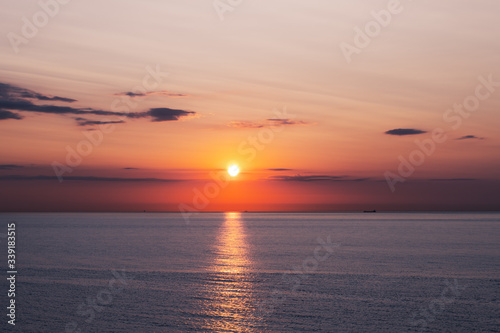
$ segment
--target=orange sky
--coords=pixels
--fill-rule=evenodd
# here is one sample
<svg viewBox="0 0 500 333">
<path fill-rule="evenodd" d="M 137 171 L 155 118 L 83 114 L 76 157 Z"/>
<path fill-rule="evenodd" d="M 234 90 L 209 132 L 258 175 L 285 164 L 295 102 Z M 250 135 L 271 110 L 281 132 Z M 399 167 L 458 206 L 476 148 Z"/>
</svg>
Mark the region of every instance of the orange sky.
<svg viewBox="0 0 500 333">
<path fill-rule="evenodd" d="M 389 1 L 246 1 L 223 12 L 210 2 L 188 1 L 90 1 L 45 8 L 36 2 L 2 2 L 0 26 L 5 37 L 0 44 L 0 210 L 5 211 L 135 211 L 139 210 L 176 211 L 186 206 L 196 210 L 361 210 L 366 209 L 407 210 L 500 209 L 500 139 L 498 135 L 500 96 L 498 3 L 484 0 L 472 3 L 465 1 L 402 1 L 396 6 Z M 210 173 L 223 173 L 230 163 L 238 164 L 242 172 L 222 187 L 212 180 Z M 196 205 L 197 192 L 206 196 L 206 205 Z M 204 193 L 207 186 L 218 193 L 208 198 Z"/>
</svg>

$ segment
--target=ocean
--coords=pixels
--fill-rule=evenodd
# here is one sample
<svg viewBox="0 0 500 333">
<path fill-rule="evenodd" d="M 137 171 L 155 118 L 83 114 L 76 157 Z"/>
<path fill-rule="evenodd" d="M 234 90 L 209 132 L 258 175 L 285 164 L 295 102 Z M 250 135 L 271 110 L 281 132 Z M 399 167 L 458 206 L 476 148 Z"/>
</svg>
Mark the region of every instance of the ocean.
<svg viewBox="0 0 500 333">
<path fill-rule="evenodd" d="M 15 277 L 15 326 L 8 323 L 10 281 L 3 277 L 1 286 L 4 332 L 237 332 L 500 332 L 500 213 L 279 213 L 229 212 L 194 214 L 187 221 L 178 213 L 23 213 L 1 214 L 0 246 L 4 276 L 9 277 L 7 263 L 7 224 L 15 223 L 16 272 Z"/>
</svg>

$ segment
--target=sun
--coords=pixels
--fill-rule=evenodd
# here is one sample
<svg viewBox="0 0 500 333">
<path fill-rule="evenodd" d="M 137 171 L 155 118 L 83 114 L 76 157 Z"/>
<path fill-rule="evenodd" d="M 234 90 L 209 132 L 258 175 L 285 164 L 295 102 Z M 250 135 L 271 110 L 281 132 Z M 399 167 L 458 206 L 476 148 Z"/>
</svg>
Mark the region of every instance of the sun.
<svg viewBox="0 0 500 333">
<path fill-rule="evenodd" d="M 229 166 L 227 170 L 228 174 L 232 177 L 236 177 L 239 173 L 240 171 L 239 167 L 235 164 L 233 164 Z"/>
</svg>

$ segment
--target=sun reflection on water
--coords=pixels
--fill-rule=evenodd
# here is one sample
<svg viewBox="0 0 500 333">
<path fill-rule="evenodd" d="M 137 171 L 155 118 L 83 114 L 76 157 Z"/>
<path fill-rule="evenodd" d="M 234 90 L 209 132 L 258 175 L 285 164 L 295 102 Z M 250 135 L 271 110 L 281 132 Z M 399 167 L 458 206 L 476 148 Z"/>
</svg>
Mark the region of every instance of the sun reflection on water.
<svg viewBox="0 0 500 333">
<path fill-rule="evenodd" d="M 207 279 L 206 288 L 207 303 L 205 307 L 207 318 L 204 325 L 206 330 L 212 332 L 252 332 L 255 322 L 255 305 L 251 269 L 252 262 L 249 253 L 249 249 L 246 240 L 245 227 L 239 212 L 227 212 L 225 216 L 214 248 L 215 257 L 210 270 L 211 279 Z"/>
<path fill-rule="evenodd" d="M 248 250 L 246 241 L 244 228 L 241 219 L 241 213 L 237 212 L 229 212 L 225 214 L 225 220 L 218 238 L 218 243 L 216 249 L 217 256 L 215 261 L 215 265 L 211 268 L 217 272 L 232 273 L 241 273 L 248 270 L 250 263 L 248 256 Z"/>
</svg>

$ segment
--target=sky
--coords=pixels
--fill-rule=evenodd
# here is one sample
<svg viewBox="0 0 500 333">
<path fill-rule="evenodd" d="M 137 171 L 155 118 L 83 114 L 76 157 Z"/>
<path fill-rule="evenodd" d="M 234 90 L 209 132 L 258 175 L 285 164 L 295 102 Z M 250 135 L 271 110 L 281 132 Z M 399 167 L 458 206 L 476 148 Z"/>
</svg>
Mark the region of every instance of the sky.
<svg viewBox="0 0 500 333">
<path fill-rule="evenodd" d="M 253 0 L 85 1 L 69 0 L 16 1 L 0 0 L 1 13 L 0 72 L 0 211 L 325 211 L 394 210 L 500 210 L 500 57 L 499 1 L 407 1 Z M 233 178 L 225 170 L 235 163 L 241 172 Z"/>
</svg>

